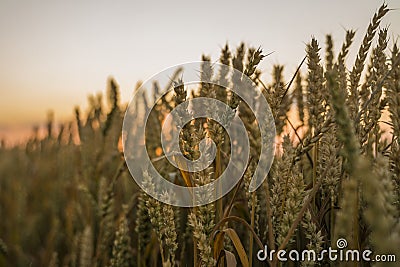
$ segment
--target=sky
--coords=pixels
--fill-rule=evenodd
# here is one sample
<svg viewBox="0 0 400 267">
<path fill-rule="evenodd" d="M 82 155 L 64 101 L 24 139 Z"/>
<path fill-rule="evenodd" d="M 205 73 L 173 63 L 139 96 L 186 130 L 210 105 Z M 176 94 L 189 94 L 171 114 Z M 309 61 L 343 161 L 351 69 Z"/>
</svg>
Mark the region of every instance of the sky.
<svg viewBox="0 0 400 267">
<path fill-rule="evenodd" d="M 261 65 L 266 81 L 274 64 L 284 64 L 288 75 L 292 74 L 305 54 L 305 45 L 314 35 L 323 47 L 325 34 L 332 34 L 337 52 L 340 48 L 346 29 L 356 29 L 357 33 L 348 61 L 354 62 L 356 52 L 370 20 L 383 1 L 348 0 L 258 1 L 181 1 L 177 0 L 159 1 L 106 1 L 102 0 L 90 1 L 80 0 L 62 1 L 56 0 L 26 1 L 0 0 L 0 134 L 6 130 L 44 122 L 49 109 L 54 111 L 56 120 L 62 122 L 72 118 L 74 105 L 84 106 L 88 95 L 105 90 L 108 77 L 113 76 L 120 86 L 123 102 L 129 101 L 137 80 L 144 80 L 166 68 L 180 63 L 199 60 L 203 53 L 211 56 L 213 60 L 218 60 L 220 48 L 228 42 L 232 49 L 242 41 L 254 47 L 262 47 L 265 53 L 273 52 Z M 400 33 L 400 1 L 387 0 L 389 7 L 396 9 L 388 13 L 381 26 L 390 26 L 391 40 L 398 38 Z"/>
</svg>

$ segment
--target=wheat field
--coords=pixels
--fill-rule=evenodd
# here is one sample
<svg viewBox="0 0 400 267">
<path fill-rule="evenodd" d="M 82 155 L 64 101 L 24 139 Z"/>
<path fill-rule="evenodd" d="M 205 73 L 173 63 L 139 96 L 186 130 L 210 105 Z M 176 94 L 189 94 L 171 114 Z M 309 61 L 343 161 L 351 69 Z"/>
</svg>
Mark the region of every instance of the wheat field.
<svg viewBox="0 0 400 267">
<path fill-rule="evenodd" d="M 159 135 L 164 118 L 174 107 L 188 99 L 199 97 L 215 98 L 227 104 L 236 111 L 249 133 L 251 158 L 244 175 L 233 191 L 214 203 L 192 208 L 181 208 L 167 205 L 150 197 L 135 184 L 126 166 L 121 145 L 121 129 L 127 104 L 121 102 L 117 82 L 110 77 L 106 94 L 99 93 L 88 98 L 89 109 L 74 108 L 75 116 L 68 124 L 56 125 L 51 115 L 48 119 L 45 138 L 40 136 L 37 129 L 26 144 L 13 147 L 0 146 L 0 266 L 68 266 L 72 267 L 107 266 L 374 266 L 400 266 L 400 52 L 396 40 L 390 39 L 390 28 L 380 27 L 381 20 L 389 10 L 384 3 L 372 18 L 361 44 L 353 44 L 356 31 L 346 30 L 344 43 L 336 49 L 333 36 L 327 35 L 325 40 L 311 39 L 305 48 L 305 58 L 295 73 L 287 79 L 283 76 L 284 66 L 275 64 L 271 78 L 264 80 L 257 66 L 269 57 L 261 50 L 241 44 L 233 49 L 228 44 L 222 48 L 219 62 L 237 69 L 252 79 L 269 103 L 275 120 L 277 147 L 275 158 L 267 178 L 257 191 L 250 193 L 248 189 L 260 152 L 260 130 L 253 114 L 237 95 L 222 87 L 202 83 L 196 92 L 189 93 L 183 84 L 174 88 L 171 94 L 162 98 L 153 109 L 148 124 L 137 126 L 152 129 L 146 137 L 148 154 L 153 158 L 163 157 Z M 200 172 L 186 173 L 160 160 L 154 166 L 165 176 L 174 176 L 176 184 L 200 186 L 217 179 L 229 162 L 229 137 L 216 121 L 200 118 L 183 127 L 180 146 L 187 158 L 192 160 L 198 157 L 200 140 L 209 135 L 218 147 L 217 158 L 210 167 Z M 349 249 L 370 249 L 376 254 L 395 254 L 397 262 L 374 263 L 368 262 L 336 262 L 328 261 L 279 262 L 276 257 L 267 261 L 257 260 L 257 252 L 266 245 L 271 249 L 312 249 L 318 253 L 329 247 L 335 247 L 338 238 L 346 238 Z M 225 73 L 213 73 L 212 58 L 202 55 L 202 76 L 213 75 L 223 83 L 229 83 Z M 347 57 L 350 49 L 357 51 L 355 60 Z M 155 186 L 148 176 L 148 187 Z M 178 72 L 172 80 L 180 79 Z M 147 95 L 141 99 L 145 105 Z"/>
</svg>

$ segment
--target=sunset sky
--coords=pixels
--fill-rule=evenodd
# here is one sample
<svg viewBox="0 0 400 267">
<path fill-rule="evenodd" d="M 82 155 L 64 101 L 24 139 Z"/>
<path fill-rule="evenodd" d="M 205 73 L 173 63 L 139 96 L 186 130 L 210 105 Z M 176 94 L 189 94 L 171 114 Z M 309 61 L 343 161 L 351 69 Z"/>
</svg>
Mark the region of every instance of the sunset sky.
<svg viewBox="0 0 400 267">
<path fill-rule="evenodd" d="M 274 54 L 265 59 L 261 67 L 268 75 L 272 65 L 278 63 L 285 64 L 287 73 L 292 74 L 304 55 L 305 45 L 314 34 L 323 46 L 325 34 L 333 34 L 336 51 L 340 48 L 346 28 L 358 30 L 348 62 L 352 64 L 356 52 L 370 20 L 383 1 L 310 1 L 176 1 L 76 1 L 23 1 L 1 0 L 0 5 L 0 131 L 34 124 L 45 121 L 47 110 L 54 110 L 56 119 L 61 122 L 71 117 L 74 105 L 85 105 L 88 94 L 105 90 L 108 76 L 114 76 L 121 87 L 123 101 L 129 101 L 135 84 L 170 66 L 185 62 L 199 60 L 202 53 L 210 54 L 215 61 L 219 56 L 219 50 L 228 41 L 231 47 L 235 47 L 241 40 L 256 47 L 261 46 L 266 53 L 274 51 Z M 382 26 L 390 25 L 390 39 L 398 39 L 400 31 L 400 9 L 389 12 L 383 21 Z M 389 8 L 400 8 L 400 1 L 388 0 Z"/>
</svg>

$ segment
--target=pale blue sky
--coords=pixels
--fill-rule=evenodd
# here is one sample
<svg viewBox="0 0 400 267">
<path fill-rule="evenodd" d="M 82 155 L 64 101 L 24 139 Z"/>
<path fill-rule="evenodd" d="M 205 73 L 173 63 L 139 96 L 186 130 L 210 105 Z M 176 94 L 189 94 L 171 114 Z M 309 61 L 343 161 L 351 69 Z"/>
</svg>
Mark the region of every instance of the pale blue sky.
<svg viewBox="0 0 400 267">
<path fill-rule="evenodd" d="M 165 68 L 184 62 L 199 60 L 202 53 L 210 54 L 215 61 L 219 56 L 219 49 L 228 41 L 232 48 L 243 41 L 254 46 L 261 46 L 265 52 L 276 52 L 267 58 L 260 67 L 268 74 L 273 64 L 287 64 L 287 73 L 292 73 L 304 55 L 305 45 L 314 34 L 323 44 L 325 34 L 332 34 L 335 41 L 335 50 L 339 49 L 345 33 L 344 28 L 357 29 L 357 35 L 349 59 L 350 63 L 354 61 L 354 55 L 370 20 L 383 1 L 344 0 L 334 1 L 208 1 L 132 1 L 57 1 L 53 0 L 31 1 L 21 1 L 1 0 L 0 8 L 0 126 L 44 121 L 48 109 L 54 110 L 58 120 L 71 116 L 74 105 L 84 105 L 88 94 L 105 90 L 108 75 L 114 75 L 121 87 L 123 100 L 127 102 L 137 81 L 143 80 Z M 390 25 L 390 36 L 398 38 L 400 31 L 400 10 L 393 10 L 385 17 L 382 26 Z M 390 8 L 400 8 L 400 1 L 387 1 Z"/>
</svg>

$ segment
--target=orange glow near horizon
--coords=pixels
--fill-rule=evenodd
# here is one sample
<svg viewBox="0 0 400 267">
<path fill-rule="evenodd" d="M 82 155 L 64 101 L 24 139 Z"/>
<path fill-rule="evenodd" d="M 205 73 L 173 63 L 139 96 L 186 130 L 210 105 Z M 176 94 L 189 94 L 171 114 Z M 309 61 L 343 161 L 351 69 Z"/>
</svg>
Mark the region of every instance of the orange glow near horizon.
<svg viewBox="0 0 400 267">
<path fill-rule="evenodd" d="M 186 62 L 199 60 L 203 52 L 215 61 L 220 57 L 220 48 L 228 42 L 232 51 L 242 41 L 249 45 L 263 48 L 264 54 L 275 52 L 264 59 L 260 67 L 264 74 L 263 79 L 267 84 L 271 79 L 270 74 L 273 64 L 285 64 L 285 75 L 288 80 L 305 54 L 305 45 L 313 35 L 319 40 L 320 46 L 324 48 L 325 34 L 331 34 L 334 41 L 334 50 L 339 51 L 345 34 L 344 28 L 357 30 L 346 64 L 352 65 L 363 36 L 374 13 L 381 3 L 361 0 L 351 1 L 268 1 L 256 0 L 249 4 L 238 5 L 230 1 L 210 1 L 185 2 L 174 0 L 159 3 L 150 1 L 145 2 L 127 1 L 118 3 L 93 1 L 55 1 L 45 0 L 38 2 L 22 1 L 0 1 L 0 33 L 2 37 L 0 44 L 0 139 L 16 140 L 30 132 L 33 126 L 45 124 L 48 111 L 54 111 L 56 124 L 72 120 L 74 106 L 80 106 L 82 111 L 86 109 L 88 95 L 105 91 L 107 78 L 112 75 L 120 85 L 122 102 L 129 102 L 138 79 L 142 80 L 170 66 Z M 398 4 L 397 0 L 387 0 L 388 7 L 393 8 L 384 18 L 380 26 L 389 26 L 389 49 L 399 36 L 400 26 Z M 251 21 L 251 26 L 242 22 Z M 322 48 L 321 59 L 325 56 Z"/>
</svg>

